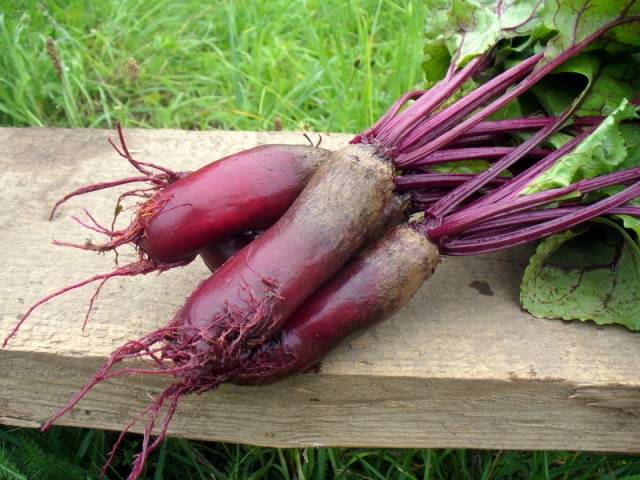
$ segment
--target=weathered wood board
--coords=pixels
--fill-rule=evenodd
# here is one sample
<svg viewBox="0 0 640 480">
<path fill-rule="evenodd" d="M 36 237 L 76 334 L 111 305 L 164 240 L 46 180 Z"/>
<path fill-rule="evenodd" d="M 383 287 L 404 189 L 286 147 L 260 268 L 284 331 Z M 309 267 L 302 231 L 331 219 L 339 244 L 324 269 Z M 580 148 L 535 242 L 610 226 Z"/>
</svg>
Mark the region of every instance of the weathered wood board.
<svg viewBox="0 0 640 480">
<path fill-rule="evenodd" d="M 533 449 L 577 449 L 640 452 L 640 337 L 621 328 L 536 319 L 521 311 L 516 300 L 526 249 L 476 258 L 446 259 L 414 300 L 390 321 L 341 346 L 322 363 L 321 373 L 302 375 L 276 385 L 260 388 L 229 386 L 184 400 L 171 426 L 171 435 L 275 446 L 327 445 L 457 447 Z M 51 245 L 50 239 L 78 241 L 94 236 L 68 219 L 88 205 L 99 219 L 111 218 L 114 192 L 103 191 L 69 201 L 52 223 L 45 221 L 51 204 L 63 194 L 86 183 L 131 175 L 131 169 L 106 143 L 111 132 L 100 130 L 0 129 L 0 225 L 3 266 L 0 270 L 0 335 L 4 336 L 29 303 L 58 287 L 110 269 L 114 258 Z M 186 268 L 135 279 L 116 279 L 105 287 L 86 332 L 80 328 L 91 289 L 80 290 L 62 297 L 39 310 L 0 356 L 0 423 L 36 427 L 81 387 L 112 348 L 166 322 L 206 272 L 198 261 Z M 158 162 L 175 169 L 191 169 L 232 152 L 263 143 L 305 143 L 300 133 L 203 132 L 130 130 L 126 132 L 132 151 L 139 159 Z M 134 379 L 113 381 L 94 390 L 61 424 L 119 430 L 164 385 L 159 379 Z M 345 135 L 324 135 L 323 146 L 335 148 L 350 137 Z"/>
</svg>

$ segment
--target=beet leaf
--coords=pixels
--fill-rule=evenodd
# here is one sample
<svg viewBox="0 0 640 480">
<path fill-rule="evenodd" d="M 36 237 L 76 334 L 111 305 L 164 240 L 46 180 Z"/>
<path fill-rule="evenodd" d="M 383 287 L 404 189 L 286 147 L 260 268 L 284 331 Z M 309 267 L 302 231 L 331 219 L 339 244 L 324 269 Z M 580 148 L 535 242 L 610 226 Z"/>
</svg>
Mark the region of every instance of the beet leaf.
<svg viewBox="0 0 640 480">
<path fill-rule="evenodd" d="M 523 277 L 520 297 L 523 307 L 535 316 L 571 320 L 591 320 L 599 324 L 619 324 L 635 331 L 640 330 L 640 246 L 618 224 L 599 218 L 597 222 L 552 236 L 541 243 L 532 257 Z"/>
</svg>

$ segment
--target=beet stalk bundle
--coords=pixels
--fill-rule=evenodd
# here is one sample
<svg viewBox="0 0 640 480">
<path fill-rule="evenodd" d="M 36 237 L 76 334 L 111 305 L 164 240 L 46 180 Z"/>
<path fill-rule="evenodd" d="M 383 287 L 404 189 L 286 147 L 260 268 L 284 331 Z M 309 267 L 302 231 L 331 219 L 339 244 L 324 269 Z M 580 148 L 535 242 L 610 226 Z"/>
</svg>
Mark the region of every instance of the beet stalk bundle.
<svg viewBox="0 0 640 480">
<path fill-rule="evenodd" d="M 532 88 L 547 75 L 618 26 L 640 20 L 626 7 L 619 16 L 577 38 L 556 54 L 535 53 L 452 102 L 464 83 L 488 69 L 490 54 L 479 55 L 460 68 L 454 62 L 443 79 L 430 90 L 405 93 L 376 124 L 326 159 L 283 215 L 259 235 L 231 246 L 222 257 L 243 246 L 197 287 L 171 321 L 160 328 L 115 350 L 92 381 L 43 427 L 47 427 L 75 405 L 91 388 L 107 379 L 132 375 L 169 375 L 174 381 L 134 422 L 146 417 L 142 450 L 136 459 L 130 478 L 137 479 L 150 452 L 162 442 L 180 397 L 190 393 L 202 393 L 224 383 L 265 384 L 309 367 L 346 336 L 384 318 L 408 300 L 435 269 L 441 255 L 468 255 L 503 249 L 559 232 L 604 214 L 640 215 L 640 208 L 628 203 L 640 195 L 640 166 L 578 180 L 565 186 L 531 193 L 526 189 L 561 159 L 575 151 L 589 138 L 611 122 L 604 116 L 576 117 L 577 100 L 555 116 L 494 120 L 489 117 Z M 423 219 L 391 227 L 389 233 L 362 252 L 362 248 L 384 221 L 384 211 L 398 191 L 411 192 L 414 201 L 406 213 L 420 213 Z M 432 166 L 478 157 L 492 161 L 486 170 L 472 174 L 436 172 Z M 571 132 L 575 136 L 557 148 L 540 146 L 558 131 Z M 527 136 L 515 145 L 499 145 L 505 134 L 527 131 Z M 145 359 L 152 363 L 149 367 L 121 365 L 124 360 Z M 203 241 L 187 251 L 192 257 L 213 239 Z M 257 227 L 243 224 L 241 230 L 222 232 L 221 238 Z M 620 189 L 604 198 L 592 195 L 612 187 Z M 151 434 L 165 406 L 157 437 L 152 442 Z M 164 261 L 181 259 L 162 255 Z M 512 177 L 500 176 L 508 169 Z"/>
</svg>

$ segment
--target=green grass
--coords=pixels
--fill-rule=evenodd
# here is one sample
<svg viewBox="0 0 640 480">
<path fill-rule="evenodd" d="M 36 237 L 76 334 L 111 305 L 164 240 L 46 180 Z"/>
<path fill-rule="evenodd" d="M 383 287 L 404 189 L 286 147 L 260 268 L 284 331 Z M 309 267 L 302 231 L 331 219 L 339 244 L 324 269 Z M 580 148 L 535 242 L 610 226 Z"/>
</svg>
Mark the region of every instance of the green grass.
<svg viewBox="0 0 640 480">
<path fill-rule="evenodd" d="M 640 480 L 640 462 L 637 458 L 615 455 L 562 452 L 547 453 L 495 452 L 464 450 L 393 449 L 347 449 L 325 448 L 289 449 L 262 448 L 199 442 L 170 438 L 150 457 L 144 478 L 148 480 L 173 479 L 240 479 L 244 480 L 273 479 L 293 480 L 370 479 L 460 480 L 517 479 L 563 480 Z M 0 432 L 0 480 L 8 479 L 79 480 L 98 477 L 98 473 L 109 447 L 116 438 L 116 434 L 93 430 L 66 428 L 55 428 L 43 435 L 27 430 L 3 428 Z M 109 479 L 126 478 L 131 459 L 139 447 L 139 438 L 131 434 L 123 446 L 121 454 L 108 474 Z"/>
<path fill-rule="evenodd" d="M 157 2 L 130 1 L 108 2 L 58 1 L 5 3 L 0 23 L 0 124 L 87 127 L 109 127 L 117 118 L 136 126 L 193 129 L 272 129 L 278 116 L 284 129 L 357 131 L 369 126 L 388 104 L 401 93 L 421 82 L 420 68 L 423 13 L 422 2 L 281 0 L 277 1 Z"/>
<path fill-rule="evenodd" d="M 168 1 L 150 2 L 126 0 L 115 2 L 64 1 L 20 2 L 3 0 L 0 12 L 0 126 L 111 127 L 117 118 L 132 126 L 195 129 L 273 129 L 279 122 L 284 129 L 358 131 L 367 127 L 400 93 L 421 84 L 420 62 L 424 9 L 421 1 L 339 0 L 198 1 Z M 595 479 L 640 480 L 640 457 L 566 452 L 492 452 L 467 450 L 389 449 L 273 449 L 169 439 L 152 455 L 144 478 L 152 480 L 180 478 L 197 479 L 337 479 Z M 95 479 L 116 434 L 95 430 L 55 428 L 45 434 L 33 430 L 2 427 L 0 431 L 0 479 Z M 108 476 L 114 479 L 125 478 L 140 441 L 137 435 L 129 435 Z"/>
</svg>

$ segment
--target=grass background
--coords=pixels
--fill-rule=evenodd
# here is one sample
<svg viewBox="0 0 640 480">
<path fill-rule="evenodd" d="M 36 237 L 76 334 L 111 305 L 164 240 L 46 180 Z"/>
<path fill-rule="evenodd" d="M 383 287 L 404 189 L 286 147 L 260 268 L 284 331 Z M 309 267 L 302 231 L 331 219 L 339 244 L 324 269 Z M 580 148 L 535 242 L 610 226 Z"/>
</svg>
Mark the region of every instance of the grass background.
<svg viewBox="0 0 640 480">
<path fill-rule="evenodd" d="M 0 126 L 111 127 L 118 118 L 126 125 L 152 128 L 265 130 L 282 129 L 355 132 L 368 127 L 399 94 L 421 84 L 422 23 L 426 13 L 422 1 L 361 0 L 175 1 L 117 1 L 43 0 L 39 2 L 4 0 L 0 9 Z M 273 449 L 169 439 L 150 458 L 145 479 L 331 479 L 335 478 L 410 479 L 611 479 L 640 480 L 640 457 L 568 452 L 493 452 L 466 450 L 391 449 Z M 0 479 L 95 479 L 116 434 L 97 430 L 55 428 L 43 435 L 33 430 L 0 427 Z M 139 446 L 139 436 L 130 434 L 108 477 L 125 478 L 132 458 Z"/>
<path fill-rule="evenodd" d="M 80 127 L 107 127 L 119 118 L 134 126 L 194 129 L 272 129 L 278 116 L 284 129 L 305 129 L 355 131 L 368 127 L 387 104 L 420 81 L 423 7 L 421 2 L 279 0 L 210 2 L 131 1 L 97 2 L 79 1 L 5 2 L 0 24 L 0 123 L 7 125 L 38 125 Z"/>
</svg>

